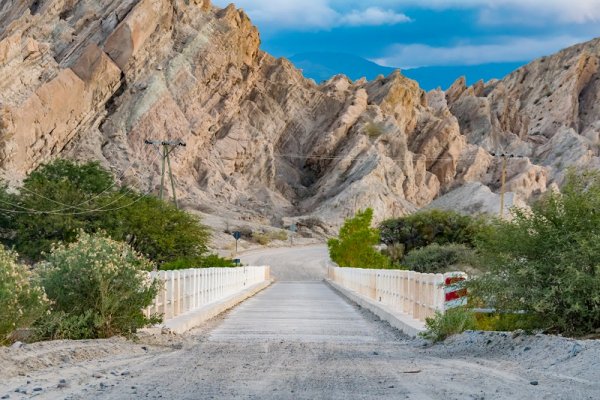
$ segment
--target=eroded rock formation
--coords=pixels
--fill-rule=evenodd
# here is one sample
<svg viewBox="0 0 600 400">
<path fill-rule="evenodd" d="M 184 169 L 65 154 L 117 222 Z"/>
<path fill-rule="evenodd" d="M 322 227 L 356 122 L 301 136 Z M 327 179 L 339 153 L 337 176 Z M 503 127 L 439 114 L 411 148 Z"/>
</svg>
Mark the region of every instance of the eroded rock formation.
<svg viewBox="0 0 600 400">
<path fill-rule="evenodd" d="M 469 209 L 469 200 L 487 196 L 493 202 L 499 189 L 501 159 L 490 154 L 505 152 L 522 156 L 508 161 L 508 188 L 517 203 L 526 201 L 545 191 L 550 183 L 561 180 L 566 165 L 597 166 L 600 129 L 599 40 L 583 44 L 525 66 L 503 80 L 468 87 L 460 79 L 447 91 L 425 92 L 399 72 L 368 82 L 363 80 L 352 82 L 340 75 L 319 86 L 307 79 L 285 59 L 276 59 L 260 50 L 259 33 L 244 13 L 233 6 L 218 10 L 207 0 L 5 0 L 0 6 L 0 171 L 11 182 L 56 156 L 99 160 L 125 182 L 145 192 L 157 191 L 159 163 L 156 149 L 144 144 L 144 139 L 182 139 L 188 147 L 173 154 L 178 194 L 186 206 L 214 213 L 235 213 L 281 225 L 283 217 L 319 216 L 333 226 L 358 208 L 374 207 L 377 219 L 411 212 L 448 193 L 447 199 L 461 199 L 460 209 Z"/>
</svg>

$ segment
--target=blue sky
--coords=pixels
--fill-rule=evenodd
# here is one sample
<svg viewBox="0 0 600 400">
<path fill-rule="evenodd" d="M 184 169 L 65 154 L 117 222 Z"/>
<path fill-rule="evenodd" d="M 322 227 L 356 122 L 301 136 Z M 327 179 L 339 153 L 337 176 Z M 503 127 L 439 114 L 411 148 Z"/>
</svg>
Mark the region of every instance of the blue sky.
<svg viewBox="0 0 600 400">
<path fill-rule="evenodd" d="M 473 65 L 496 62 L 528 61 L 543 55 L 550 54 L 565 47 L 600 36 L 600 0 L 376 0 L 370 1 L 348 0 L 238 0 L 234 3 L 245 10 L 260 29 L 263 49 L 273 55 L 286 57 L 305 52 L 339 52 L 352 54 L 372 60 L 382 65 L 404 68 L 440 65 Z M 225 6 L 231 1 L 213 0 L 214 5 Z"/>
</svg>

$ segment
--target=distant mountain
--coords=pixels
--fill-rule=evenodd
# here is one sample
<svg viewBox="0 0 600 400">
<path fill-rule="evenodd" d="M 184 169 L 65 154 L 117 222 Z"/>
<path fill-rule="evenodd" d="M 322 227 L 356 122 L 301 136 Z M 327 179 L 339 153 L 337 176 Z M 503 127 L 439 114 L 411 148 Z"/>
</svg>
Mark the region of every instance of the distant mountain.
<svg viewBox="0 0 600 400">
<path fill-rule="evenodd" d="M 397 69 L 379 65 L 373 62 L 357 56 L 340 53 L 327 53 L 314 52 L 298 54 L 289 59 L 299 68 L 303 70 L 304 75 L 318 82 L 326 80 L 337 74 L 344 74 L 354 81 L 365 76 L 369 81 L 381 74 L 386 76 Z M 481 80 L 487 81 L 495 78 L 500 79 L 525 64 L 524 62 L 513 62 L 509 63 L 493 63 L 471 66 L 441 66 L 406 69 L 402 71 L 404 75 L 419 82 L 420 86 L 427 91 L 440 87 L 446 90 L 459 76 L 466 76 L 469 85 Z"/>
</svg>

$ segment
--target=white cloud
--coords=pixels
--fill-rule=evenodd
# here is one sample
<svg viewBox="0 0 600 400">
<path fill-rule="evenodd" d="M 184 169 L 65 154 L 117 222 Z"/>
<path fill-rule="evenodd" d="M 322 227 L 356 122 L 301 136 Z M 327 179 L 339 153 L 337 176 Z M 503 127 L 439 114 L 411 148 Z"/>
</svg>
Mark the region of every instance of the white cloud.
<svg viewBox="0 0 600 400">
<path fill-rule="evenodd" d="M 368 4 L 383 8 L 403 8 L 409 7 L 436 9 L 444 10 L 449 9 L 474 9 L 480 11 L 480 22 L 484 24 L 498 24 L 508 22 L 512 22 L 522 25 L 539 24 L 543 21 L 551 21 L 559 23 L 570 23 L 579 24 L 600 22 L 600 0 L 371 0 Z M 342 7 L 352 7 L 357 4 L 364 4 L 364 0 L 331 0 L 330 5 Z"/>
<path fill-rule="evenodd" d="M 548 55 L 571 45 L 584 41 L 585 39 L 568 36 L 560 36 L 541 39 L 517 37 L 509 37 L 495 43 L 481 44 L 460 44 L 450 47 L 435 47 L 423 44 L 397 44 L 388 48 L 384 57 L 372 60 L 380 65 L 403 68 L 409 68 L 423 66 L 448 65 L 473 65 L 496 62 L 527 61 L 544 55 Z"/>
<path fill-rule="evenodd" d="M 408 22 L 410 18 L 404 14 L 395 11 L 391 9 L 384 9 L 375 6 L 361 9 L 357 8 L 349 11 L 340 11 L 331 6 L 331 0 L 238 0 L 234 3 L 245 10 L 255 23 L 274 29 L 329 29 L 342 26 L 370 26 L 391 25 Z M 230 0 L 212 0 L 215 5 L 223 7 L 228 4 Z"/>
<path fill-rule="evenodd" d="M 386 10 L 375 7 L 370 7 L 362 11 L 354 10 L 347 14 L 340 17 L 338 22 L 342 25 L 355 26 L 369 26 L 392 25 L 400 23 L 411 22 L 410 18 L 404 14 L 396 12 L 392 10 Z"/>
</svg>

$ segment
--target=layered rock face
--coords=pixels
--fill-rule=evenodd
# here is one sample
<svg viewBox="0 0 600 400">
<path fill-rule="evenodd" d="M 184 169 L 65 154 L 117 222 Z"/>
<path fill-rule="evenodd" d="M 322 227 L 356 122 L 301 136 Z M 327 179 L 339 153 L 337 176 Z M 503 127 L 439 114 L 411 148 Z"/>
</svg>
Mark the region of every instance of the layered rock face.
<svg viewBox="0 0 600 400">
<path fill-rule="evenodd" d="M 549 184 L 560 179 L 566 165 L 596 166 L 600 124 L 598 65 L 599 41 L 591 42 L 522 68 L 503 80 L 468 88 L 459 79 L 448 92 L 425 92 L 398 72 L 372 81 L 351 81 L 341 75 L 320 86 L 307 79 L 285 59 L 276 59 L 260 50 L 259 33 L 244 13 L 233 6 L 218 10 L 206 0 L 6 0 L 0 6 L 0 169 L 4 177 L 14 183 L 40 164 L 57 156 L 100 161 L 125 183 L 150 193 L 158 191 L 160 160 L 157 149 L 144 143 L 145 139 L 183 140 L 188 144 L 171 155 L 179 197 L 187 207 L 222 215 L 238 214 L 254 220 L 280 225 L 288 217 L 318 216 L 333 227 L 357 209 L 372 206 L 378 219 L 410 213 L 447 194 L 468 202 L 473 197 L 456 195 L 478 181 L 491 195 L 499 190 L 501 160 L 489 153 L 506 151 L 523 157 L 508 160 L 508 189 L 523 202 L 546 190 Z M 486 211 L 475 204 L 470 211 Z"/>
</svg>

